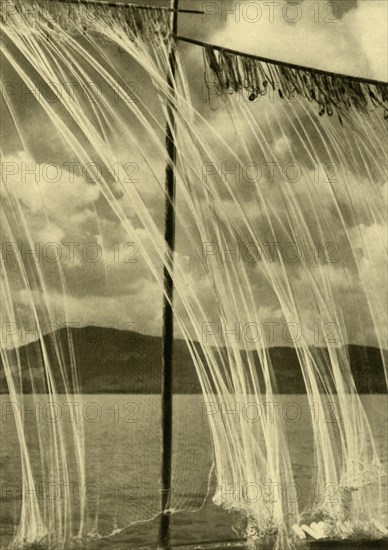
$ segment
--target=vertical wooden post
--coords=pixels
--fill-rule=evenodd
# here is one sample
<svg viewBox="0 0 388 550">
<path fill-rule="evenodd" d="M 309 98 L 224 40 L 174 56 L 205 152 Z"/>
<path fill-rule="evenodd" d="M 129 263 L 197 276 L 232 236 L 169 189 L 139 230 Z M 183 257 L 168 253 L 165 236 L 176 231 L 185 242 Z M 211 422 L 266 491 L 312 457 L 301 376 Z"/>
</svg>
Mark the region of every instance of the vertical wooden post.
<svg viewBox="0 0 388 550">
<path fill-rule="evenodd" d="M 163 342 L 161 411 L 162 425 L 161 513 L 159 540 L 159 545 L 162 550 L 168 550 L 170 546 L 170 513 L 168 512 L 171 490 L 173 399 L 172 393 L 173 367 L 174 324 L 173 313 L 173 297 L 174 287 L 172 273 L 174 265 L 175 235 L 175 183 L 176 153 L 175 132 L 176 128 L 175 119 L 175 107 L 170 101 L 167 107 L 166 147 L 168 156 L 166 169 L 165 192 L 165 241 L 166 245 L 164 275 L 163 322 Z M 170 43 L 169 62 L 169 71 L 167 77 L 167 84 L 171 89 L 175 89 L 176 63 L 176 50 L 175 37 L 177 33 L 178 15 L 178 6 L 179 0 L 171 0 L 171 5 L 174 10 L 171 16 L 171 25 L 172 35 Z"/>
</svg>

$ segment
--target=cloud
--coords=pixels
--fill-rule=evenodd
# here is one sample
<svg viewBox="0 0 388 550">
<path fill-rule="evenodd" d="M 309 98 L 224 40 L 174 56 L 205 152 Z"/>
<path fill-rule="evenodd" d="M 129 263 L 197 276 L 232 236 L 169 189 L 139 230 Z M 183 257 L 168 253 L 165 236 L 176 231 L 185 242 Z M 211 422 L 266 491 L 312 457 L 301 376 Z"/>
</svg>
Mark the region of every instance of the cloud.
<svg viewBox="0 0 388 550">
<path fill-rule="evenodd" d="M 91 203 L 99 198 L 100 193 L 97 186 L 87 182 L 84 178 L 77 174 L 77 167 L 72 167 L 69 162 L 61 164 L 48 162 L 44 163 L 37 163 L 34 159 L 24 152 L 19 152 L 4 158 L 2 162 L 3 178 L 3 192 L 7 191 L 9 195 L 21 201 L 32 214 L 44 213 L 43 208 L 48 217 L 64 220 L 69 214 L 73 215 L 81 210 L 89 207 Z"/>
<path fill-rule="evenodd" d="M 135 322 L 142 333 L 161 334 L 162 293 L 141 253 L 134 253 L 140 262 L 125 262 L 134 250 L 125 246 L 133 241 L 145 247 L 159 275 L 163 272 L 159 256 L 164 250 L 162 237 L 156 249 L 137 215 L 131 187 L 127 186 L 128 196 L 117 193 L 117 204 L 122 208 L 128 227 L 126 231 L 95 184 L 87 182 L 77 170 L 75 174 L 63 167 L 57 180 L 54 165 L 37 164 L 27 155 L 16 153 L 3 160 L 7 165 L 7 190 L 22 206 L 32 241 L 79 242 L 74 261 L 61 263 L 66 283 L 66 297 L 61 291 L 62 282 L 57 264 L 48 262 L 40 265 L 46 284 L 45 292 L 36 291 L 33 298 L 37 304 L 47 301 L 57 322 L 70 321 L 111 325 Z M 213 23 L 201 28 L 213 42 L 283 60 L 344 72 L 382 78 L 386 57 L 386 5 L 378 1 L 348 4 L 349 8 L 338 23 L 326 23 L 327 13 L 313 20 L 317 3 L 309 0 L 301 3 L 303 17 L 295 25 L 284 17 L 284 0 L 276 7 L 273 23 L 266 17 L 255 23 L 241 19 L 238 23 L 231 14 L 223 24 Z M 354 310 L 354 299 L 362 296 L 365 285 L 369 283 L 371 300 L 377 307 L 379 298 L 385 298 L 380 288 L 384 280 L 383 271 L 386 265 L 379 239 L 386 226 L 373 221 L 382 214 L 375 206 L 380 197 L 370 184 L 352 176 L 336 188 L 337 200 L 344 215 L 351 241 L 360 253 L 358 259 L 362 285 L 349 251 L 343 256 L 348 272 L 350 287 L 338 265 L 310 266 L 321 281 L 329 281 L 348 322 Z M 215 321 L 220 317 L 215 293 L 200 257 L 196 255 L 207 236 L 201 235 L 180 191 L 177 202 L 181 215 L 177 229 L 177 264 L 182 268 L 181 289 L 192 292 L 203 306 L 205 318 Z M 317 211 L 325 228 L 324 237 L 334 236 L 344 248 L 347 241 L 328 187 L 318 180 L 314 209 L 310 208 L 311 182 L 301 183 L 292 197 L 291 188 L 283 194 L 290 199 L 296 196 L 312 236 L 322 242 L 314 217 Z M 136 184 L 158 230 L 162 231 L 164 211 L 163 193 L 140 153 L 132 144 L 125 150 L 121 133 L 117 131 L 115 148 L 116 160 L 129 160 L 140 167 Z M 253 114 L 269 142 L 264 145 L 285 163 L 295 151 L 295 136 L 284 123 L 283 106 L 252 107 Z M 209 121 L 236 153 L 244 158 L 244 137 L 248 149 L 256 155 L 253 159 L 263 164 L 265 160 L 252 134 L 249 118 L 225 120 L 228 116 L 222 106 Z M 264 175 L 259 183 L 261 192 L 271 213 L 277 215 L 273 224 L 281 245 L 290 239 L 288 214 L 297 233 L 303 220 L 281 196 L 280 187 L 290 182 L 271 181 Z M 277 298 L 264 277 L 262 266 L 240 265 L 235 270 L 246 269 L 258 308 L 252 321 L 280 320 L 282 315 Z M 251 181 L 233 183 L 244 210 L 263 241 L 272 232 Z M 308 291 L 310 282 L 300 262 L 285 266 L 304 319 L 311 324 L 316 320 L 312 293 Z M 144 149 L 144 153 L 162 183 L 164 178 L 165 160 L 145 138 L 145 134 L 133 132 L 134 137 Z M 241 229 L 241 214 L 220 184 L 218 210 L 227 221 Z M 10 277 L 16 311 L 30 319 L 32 311 L 25 311 L 30 301 L 25 290 L 20 290 L 20 279 Z M 102 260 L 95 263 L 83 257 L 83 247 L 93 241 L 101 248 Z M 203 76 L 203 66 L 199 50 L 190 46 L 189 59 L 196 59 L 195 71 L 188 63 L 189 81 L 194 81 L 197 69 Z M 373 330 L 369 327 L 363 334 L 358 323 L 349 324 L 350 337 L 373 339 Z M 216 145 L 218 159 L 228 162 L 231 156 L 223 146 Z M 357 303 L 360 317 L 368 310 L 364 298 Z M 184 308 L 177 298 L 180 315 L 189 323 Z M 277 261 L 272 267 L 274 275 L 282 275 Z M 204 126 L 198 132 L 199 140 L 203 131 L 207 138 L 209 133 Z M 204 212 L 210 213 L 202 195 Z M 360 231 L 364 236 L 364 242 L 357 241 Z M 353 211 L 349 207 L 349 183 Z M 242 9 L 253 2 L 240 2 Z M 319 163 L 319 175 L 325 173 Z M 304 157 L 304 151 L 298 150 L 299 157 Z M 237 117 L 242 114 L 236 106 Z"/>
<path fill-rule="evenodd" d="M 352 30 L 352 34 L 356 39 L 367 61 L 370 71 L 368 74 L 370 77 L 386 81 L 388 81 L 388 4 L 385 0 L 363 0 L 358 2 L 357 8 L 348 12 L 344 18 L 344 24 Z"/>
</svg>

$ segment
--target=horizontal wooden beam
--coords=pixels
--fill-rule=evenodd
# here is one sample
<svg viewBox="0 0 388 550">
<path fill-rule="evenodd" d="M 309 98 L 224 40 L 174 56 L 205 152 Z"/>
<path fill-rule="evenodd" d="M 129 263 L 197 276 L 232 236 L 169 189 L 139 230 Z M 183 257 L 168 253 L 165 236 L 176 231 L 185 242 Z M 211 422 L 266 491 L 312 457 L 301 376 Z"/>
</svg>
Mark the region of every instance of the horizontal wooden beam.
<svg viewBox="0 0 388 550">
<path fill-rule="evenodd" d="M 202 47 L 208 47 L 218 51 L 243 57 L 274 65 L 282 65 L 289 68 L 297 70 L 301 70 L 322 75 L 327 77 L 340 78 L 359 82 L 368 84 L 381 86 L 382 85 L 388 86 L 388 83 L 381 81 L 338 73 L 323 70 L 281 61 L 252 54 L 250 54 L 224 47 L 178 35 L 175 39 L 188 43 Z"/>
</svg>

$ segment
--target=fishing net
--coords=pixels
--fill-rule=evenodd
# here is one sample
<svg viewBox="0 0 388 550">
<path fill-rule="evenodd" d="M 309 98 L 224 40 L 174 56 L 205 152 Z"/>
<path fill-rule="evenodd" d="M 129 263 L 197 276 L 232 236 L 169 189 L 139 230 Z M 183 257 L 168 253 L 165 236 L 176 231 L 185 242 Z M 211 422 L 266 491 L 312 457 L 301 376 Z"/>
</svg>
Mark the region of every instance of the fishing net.
<svg viewBox="0 0 388 550">
<path fill-rule="evenodd" d="M 240 517 L 238 532 L 255 542 L 274 541 L 280 549 L 293 544 L 292 525 L 321 520 L 332 537 L 382 536 L 377 526 L 387 518 L 382 488 L 383 466 L 355 378 L 347 342 L 375 345 L 386 374 L 386 265 L 380 254 L 386 249 L 386 156 L 384 119 L 388 87 L 240 57 L 207 47 L 203 48 L 209 102 L 194 108 L 188 78 L 178 53 L 176 75 L 170 71 L 171 39 L 170 12 L 44 2 L 13 2 L 2 5 L 2 54 L 3 110 L 12 131 L 5 145 L 14 155 L 2 184 L 3 261 L 2 266 L 2 319 L 8 338 L 1 352 L 9 399 L 8 437 L 16 434 L 20 452 L 14 476 L 12 533 L 5 533 L 6 544 L 16 548 L 39 543 L 68 548 L 73 542 L 118 536 L 126 529 L 150 522 L 160 513 L 160 396 L 137 395 L 123 401 L 107 396 L 91 399 L 83 394 L 85 363 L 93 364 L 105 343 L 95 327 L 120 317 L 127 320 L 122 329 L 139 329 L 150 317 L 155 327 L 162 324 L 163 266 L 174 280 L 176 331 L 181 347 L 194 365 L 203 399 L 186 406 L 175 397 L 173 479 L 169 511 L 198 511 L 211 496 L 215 504 Z M 308 487 L 316 487 L 320 496 L 299 483 L 295 469 L 296 435 L 285 428 L 300 413 L 296 404 L 283 406 L 278 394 L 287 393 L 273 350 L 274 331 L 280 329 L 282 341 L 295 352 L 300 384 L 308 399 L 306 427 L 315 456 Z M 161 366 L 148 360 L 162 349 L 150 338 L 146 349 L 140 349 L 135 336 L 118 332 L 110 357 L 118 367 L 110 381 L 118 393 L 127 379 L 131 388 L 142 388 L 142 377 L 149 379 L 149 393 L 158 392 Z M 176 143 L 177 238 L 174 271 L 166 260 L 163 221 L 166 125 Z M 90 268 L 86 283 L 80 277 L 83 254 L 74 242 L 80 242 L 81 223 L 83 243 L 131 243 L 124 267 L 114 260 L 121 249 L 113 247 L 110 260 L 94 261 L 96 248 L 86 252 Z M 15 167 L 34 165 L 38 170 L 67 160 L 66 181 L 23 177 Z M 114 292 L 122 277 L 129 279 L 123 290 L 131 294 L 140 279 L 149 290 L 147 306 Z M 28 423 L 23 413 L 27 401 L 23 391 L 52 421 Z M 58 243 L 73 243 L 72 264 L 54 254 Z M 36 250 L 36 242 L 52 245 L 43 263 L 22 249 Z M 36 343 L 27 344 L 18 327 L 34 325 Z M 82 298 L 82 287 L 94 283 L 93 300 Z M 66 423 L 53 405 L 66 402 Z M 143 372 L 131 370 L 143 352 Z M 103 392 L 98 377 L 93 381 L 95 393 Z M 60 211 L 61 224 L 54 225 L 52 213 Z M 44 491 L 61 488 L 60 499 Z M 74 320 L 87 329 L 74 331 Z M 46 335 L 60 325 L 55 338 Z M 112 369 L 107 363 L 100 380 Z M 93 430 L 98 420 L 99 439 Z"/>
</svg>

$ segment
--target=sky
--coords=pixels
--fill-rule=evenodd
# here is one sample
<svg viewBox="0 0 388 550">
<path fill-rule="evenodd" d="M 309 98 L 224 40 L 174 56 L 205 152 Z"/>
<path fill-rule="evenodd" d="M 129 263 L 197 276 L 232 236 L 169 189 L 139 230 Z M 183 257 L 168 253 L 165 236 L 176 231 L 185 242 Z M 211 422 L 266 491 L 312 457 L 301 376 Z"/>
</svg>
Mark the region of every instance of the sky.
<svg viewBox="0 0 388 550">
<path fill-rule="evenodd" d="M 133 329 L 146 334 L 160 335 L 162 323 L 162 298 L 160 290 L 145 262 L 137 243 L 132 243 L 88 174 L 72 167 L 73 158 L 69 156 L 55 132 L 52 122 L 30 95 L 23 95 L 23 89 L 12 87 L 16 77 L 6 62 L 3 66 L 8 95 L 19 118 L 17 123 L 28 147 L 24 148 L 4 104 L 5 123 L 2 130 L 3 168 L 9 192 L 21 205 L 35 248 L 35 257 L 24 252 L 25 262 L 38 261 L 45 278 L 45 297 L 52 311 L 52 317 L 60 326 L 66 319 L 78 326 L 89 324 Z M 269 2 L 213 2 L 181 0 L 181 5 L 205 10 L 205 15 L 180 15 L 179 34 L 238 50 L 303 65 L 387 81 L 387 3 L 383 0 L 341 0 L 328 7 L 327 1 Z M 177 260 L 184 267 L 187 283 L 207 306 L 207 323 L 215 323 L 218 318 L 216 301 L 210 285 L 203 275 L 203 266 L 194 249 L 202 246 L 188 213 L 182 209 L 182 221 L 178 221 Z M 380 239 L 387 225 L 383 219 L 372 223 L 366 214 L 357 227 L 349 227 L 356 250 L 361 232 L 370 257 L 359 256 L 359 269 L 374 288 L 383 305 L 386 299 L 385 256 L 386 244 Z M 187 74 L 194 105 L 232 145 L 236 142 L 234 128 L 221 108 L 212 112 L 204 101 L 203 64 L 201 49 L 181 42 L 179 47 Z M 33 338 L 35 329 L 29 306 L 29 297 L 18 276 L 14 275 L 14 239 L 5 231 L 3 243 L 15 309 L 3 327 L 2 342 L 7 345 L 15 334 L 27 340 Z M 127 175 L 135 179 L 159 229 L 163 224 L 163 198 L 157 186 L 151 183 L 149 169 L 118 129 L 110 138 L 114 142 L 117 155 L 127 166 Z M 374 330 L 370 323 L 360 324 L 360 319 L 368 317 L 362 291 L 356 278 L 352 281 L 353 291 L 351 296 L 346 295 L 340 271 L 334 266 L 328 266 L 333 272 L 333 280 L 338 280 L 334 294 L 341 297 L 349 331 L 346 339 L 354 343 L 376 344 Z M 260 304 L 254 322 L 284 322 L 277 300 L 261 276 L 248 266 L 254 294 Z M 117 62 L 121 75 L 128 79 L 154 111 L 157 121 L 164 119 L 147 80 L 139 67 L 123 65 L 125 59 L 118 51 Z M 131 118 L 133 132 L 158 175 L 164 173 L 164 161 Z M 304 297 L 306 285 L 300 266 L 296 265 L 293 274 L 301 306 L 307 313 L 311 303 Z M 362 211 L 371 186 L 363 185 L 361 174 L 353 174 L 357 187 L 355 208 Z M 294 137 L 277 134 L 271 144 L 286 161 L 288 148 Z M 245 185 L 240 189 L 243 205 L 256 216 L 252 186 Z M 131 207 L 123 206 L 133 230 L 146 239 L 142 226 Z M 323 191 L 320 206 L 333 221 L 333 232 L 337 220 Z M 66 285 L 65 316 L 61 278 L 56 260 L 60 254 Z M 271 344 L 289 345 L 289 341 L 279 329 Z M 376 187 L 383 204 L 386 194 L 383 182 L 377 180 Z M 225 199 L 225 211 L 231 220 L 236 215 L 235 209 Z M 274 194 L 275 209 L 280 218 L 285 214 Z M 272 193 L 268 178 L 263 183 L 265 192 Z M 241 126 L 240 131 L 250 140 L 248 128 Z M 259 227 L 265 232 L 265 222 L 258 216 Z M 344 235 L 338 234 L 337 244 L 343 246 Z M 114 104 L 115 98 L 108 89 L 108 100 Z M 61 168 L 49 167 L 49 163 L 57 163 Z"/>
</svg>

